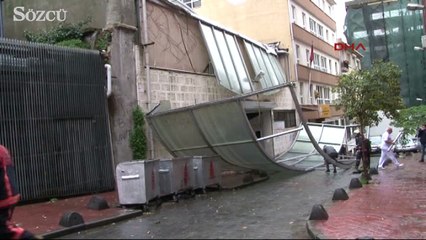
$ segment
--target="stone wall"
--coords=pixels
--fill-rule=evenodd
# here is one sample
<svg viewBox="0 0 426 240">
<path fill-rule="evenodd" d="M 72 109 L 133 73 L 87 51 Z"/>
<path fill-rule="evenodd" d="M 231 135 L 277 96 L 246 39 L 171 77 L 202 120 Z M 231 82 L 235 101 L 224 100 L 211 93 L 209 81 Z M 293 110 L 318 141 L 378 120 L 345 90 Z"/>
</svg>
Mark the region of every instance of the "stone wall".
<svg viewBox="0 0 426 240">
<path fill-rule="evenodd" d="M 151 106 L 155 106 L 163 100 L 169 100 L 171 104 L 171 109 L 190 106 L 195 104 L 217 100 L 233 96 L 233 93 L 219 85 L 215 76 L 210 75 L 180 72 L 175 70 L 157 69 L 150 69 L 151 89 Z M 146 90 L 146 79 L 138 77 L 138 102 L 145 112 L 149 111 L 146 107 L 145 103 L 147 99 Z M 170 155 L 159 142 L 157 142 L 154 137 L 154 158 L 168 158 Z M 140 72 L 137 74 L 143 76 L 146 72 Z M 143 70 L 143 67 L 138 70 Z"/>
</svg>

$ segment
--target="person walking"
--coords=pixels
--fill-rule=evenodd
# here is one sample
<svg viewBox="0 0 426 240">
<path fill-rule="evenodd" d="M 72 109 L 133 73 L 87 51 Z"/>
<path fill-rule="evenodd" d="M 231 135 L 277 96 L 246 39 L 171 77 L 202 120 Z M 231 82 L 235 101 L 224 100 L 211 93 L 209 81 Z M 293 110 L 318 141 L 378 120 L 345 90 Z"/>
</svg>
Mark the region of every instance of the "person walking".
<svg viewBox="0 0 426 240">
<path fill-rule="evenodd" d="M 394 143 L 394 142 L 391 136 L 393 129 L 389 126 L 386 131 L 383 133 L 382 137 L 381 150 L 381 154 L 379 162 L 379 169 L 385 169 L 383 166 L 384 163 L 388 158 L 392 160 L 396 167 L 401 167 L 404 165 L 398 161 L 395 156 L 395 153 L 390 148 Z"/>
<path fill-rule="evenodd" d="M 416 136 L 418 137 L 422 147 L 422 155 L 420 160 L 418 161 L 420 162 L 424 162 L 424 158 L 426 149 L 426 124 L 422 124 L 424 125 L 422 127 L 418 129 L 417 134 Z"/>
<path fill-rule="evenodd" d="M 8 149 L 2 145 L 0 145 L 0 239 L 41 239 L 41 237 L 35 236 L 30 232 L 20 227 L 18 227 L 11 223 L 11 220 L 14 208 L 20 199 L 20 195 L 17 188 L 15 180 L 15 173 L 13 163 Z"/>
</svg>

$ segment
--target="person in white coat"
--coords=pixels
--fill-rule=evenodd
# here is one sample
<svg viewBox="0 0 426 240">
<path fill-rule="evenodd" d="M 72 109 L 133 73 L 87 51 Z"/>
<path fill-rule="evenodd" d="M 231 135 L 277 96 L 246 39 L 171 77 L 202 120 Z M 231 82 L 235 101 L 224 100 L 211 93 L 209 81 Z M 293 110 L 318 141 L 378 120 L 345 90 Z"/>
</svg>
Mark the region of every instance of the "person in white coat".
<svg viewBox="0 0 426 240">
<path fill-rule="evenodd" d="M 391 159 L 395 165 L 395 166 L 400 167 L 404 166 L 403 165 L 403 164 L 399 162 L 395 156 L 395 154 L 390 148 L 393 143 L 394 145 L 394 141 L 391 136 L 393 129 L 389 126 L 385 132 L 384 132 L 382 136 L 381 149 L 381 156 L 379 162 L 379 169 L 386 169 L 382 166 L 387 159 Z"/>
</svg>

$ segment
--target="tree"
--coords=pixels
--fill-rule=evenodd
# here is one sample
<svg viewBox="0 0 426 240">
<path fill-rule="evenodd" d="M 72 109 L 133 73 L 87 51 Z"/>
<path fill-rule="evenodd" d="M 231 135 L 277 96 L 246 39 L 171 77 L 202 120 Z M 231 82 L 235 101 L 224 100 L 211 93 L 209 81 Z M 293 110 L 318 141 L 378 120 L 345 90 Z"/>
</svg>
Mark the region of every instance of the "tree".
<svg viewBox="0 0 426 240">
<path fill-rule="evenodd" d="M 146 142 L 146 137 L 144 131 L 145 117 L 143 112 L 140 107 L 141 106 L 136 106 L 133 110 L 132 117 L 133 115 L 133 128 L 130 133 L 130 138 L 129 138 L 131 150 L 132 150 L 134 160 L 142 160 L 146 158 L 146 151 L 147 147 Z"/>
<path fill-rule="evenodd" d="M 420 126 L 424 124 L 426 124 L 426 105 L 421 105 L 419 106 L 415 106 L 401 110 L 398 116 L 394 119 L 393 124 L 397 127 L 403 128 L 404 133 L 404 137 L 407 135 L 414 135 L 419 127 Z"/>
<path fill-rule="evenodd" d="M 351 119 L 356 123 L 360 125 L 360 130 L 361 136 L 364 136 L 364 127 L 376 125 L 382 120 L 377 111 L 382 111 L 387 118 L 392 119 L 398 115 L 398 109 L 405 109 L 400 93 L 400 88 L 399 81 L 401 72 L 398 66 L 391 62 L 375 61 L 370 69 L 354 71 L 346 75 L 341 76 L 340 80 L 337 86 L 333 91 L 338 93 L 339 97 L 336 101 L 337 109 L 344 108 L 345 116 Z M 370 178 L 366 164 L 366 156 L 362 155 L 363 171 L 363 176 L 367 182 Z"/>
</svg>

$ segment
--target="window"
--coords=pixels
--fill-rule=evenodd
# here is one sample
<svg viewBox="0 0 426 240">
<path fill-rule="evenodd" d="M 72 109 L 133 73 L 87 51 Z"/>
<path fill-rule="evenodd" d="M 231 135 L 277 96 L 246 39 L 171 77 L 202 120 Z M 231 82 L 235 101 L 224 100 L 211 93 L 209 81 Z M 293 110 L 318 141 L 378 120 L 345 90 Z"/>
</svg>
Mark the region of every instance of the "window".
<svg viewBox="0 0 426 240">
<path fill-rule="evenodd" d="M 323 26 L 322 26 L 318 24 L 317 27 L 318 32 L 318 36 L 322 39 L 324 38 L 323 31 Z"/>
<path fill-rule="evenodd" d="M 301 82 L 299 83 L 299 87 L 300 103 L 303 104 L 304 102 L 304 86 L 303 82 Z"/>
<path fill-rule="evenodd" d="M 306 49 L 306 56 L 307 66 L 309 66 L 310 62 L 310 50 L 308 49 Z"/>
<path fill-rule="evenodd" d="M 327 63 L 326 58 L 321 56 L 321 71 L 327 72 Z"/>
<path fill-rule="evenodd" d="M 316 87 L 316 91 L 315 96 L 318 103 L 319 104 L 330 104 L 331 101 L 330 96 L 330 89 L 329 87 L 317 86 Z"/>
<path fill-rule="evenodd" d="M 298 64 L 300 60 L 300 46 L 296 44 L 296 60 Z"/>
<path fill-rule="evenodd" d="M 183 0 L 183 3 L 187 5 L 188 7 L 192 8 L 196 8 L 201 6 L 201 0 Z"/>
<path fill-rule="evenodd" d="M 295 110 L 282 110 L 278 111 L 274 111 L 274 121 L 284 121 L 285 125 L 285 128 L 294 127 L 296 126 L 296 119 Z"/>
<path fill-rule="evenodd" d="M 337 62 L 335 62 L 335 74 L 338 75 L 339 75 L 339 71 Z"/>
<path fill-rule="evenodd" d="M 320 70 L 320 57 L 319 55 L 314 53 L 314 68 L 318 70 Z"/>
<path fill-rule="evenodd" d="M 316 34 L 316 22 L 311 18 L 309 18 L 310 31 L 315 34 Z"/>
<path fill-rule="evenodd" d="M 296 9 L 294 5 L 291 6 L 292 10 L 292 20 L 295 21 L 296 21 Z"/>
<path fill-rule="evenodd" d="M 332 33 L 332 40 L 331 38 L 333 45 L 335 42 L 335 35 L 336 34 Z"/>
<path fill-rule="evenodd" d="M 329 42 L 329 32 L 330 31 L 326 30 L 326 41 Z"/>
<path fill-rule="evenodd" d="M 330 72 L 328 73 L 332 74 L 332 62 L 333 61 L 329 60 L 329 66 L 328 64 L 329 68 L 327 72 Z"/>
<path fill-rule="evenodd" d="M 305 29 L 306 26 L 306 15 L 303 11 L 302 13 L 302 24 Z"/>
</svg>

